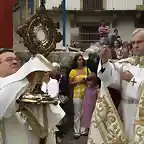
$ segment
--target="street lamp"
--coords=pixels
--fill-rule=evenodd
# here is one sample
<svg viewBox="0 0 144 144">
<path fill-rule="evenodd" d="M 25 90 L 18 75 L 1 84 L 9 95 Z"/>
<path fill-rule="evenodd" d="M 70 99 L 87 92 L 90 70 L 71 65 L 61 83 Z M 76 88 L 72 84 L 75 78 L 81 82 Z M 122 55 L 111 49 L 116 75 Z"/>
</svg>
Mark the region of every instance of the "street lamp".
<svg viewBox="0 0 144 144">
<path fill-rule="evenodd" d="M 83 57 L 86 63 L 87 71 L 87 76 L 88 74 L 88 64 L 87 64 L 89 57 L 90 53 L 94 53 L 94 50 L 90 48 L 88 49 L 83 53 Z"/>
<path fill-rule="evenodd" d="M 62 17 L 63 31 L 63 48 L 65 51 L 66 47 L 66 0 L 62 0 Z"/>
</svg>

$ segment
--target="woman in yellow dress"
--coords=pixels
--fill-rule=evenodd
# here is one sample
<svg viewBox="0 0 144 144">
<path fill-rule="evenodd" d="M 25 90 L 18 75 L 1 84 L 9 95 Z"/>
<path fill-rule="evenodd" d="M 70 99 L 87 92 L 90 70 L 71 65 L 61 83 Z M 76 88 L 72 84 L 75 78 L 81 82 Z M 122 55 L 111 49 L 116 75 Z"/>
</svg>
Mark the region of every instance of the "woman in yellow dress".
<svg viewBox="0 0 144 144">
<path fill-rule="evenodd" d="M 89 72 L 90 74 L 90 70 L 85 66 L 85 62 L 82 55 L 80 54 L 79 54 L 75 56 L 73 62 L 73 68 L 70 73 L 69 76 L 69 82 L 73 87 L 73 97 L 74 113 L 74 138 L 79 138 L 81 134 L 82 131 L 81 126 L 80 120 L 81 118 L 82 112 L 82 108 L 84 93 L 84 91 L 86 87 L 86 79 Z"/>
</svg>

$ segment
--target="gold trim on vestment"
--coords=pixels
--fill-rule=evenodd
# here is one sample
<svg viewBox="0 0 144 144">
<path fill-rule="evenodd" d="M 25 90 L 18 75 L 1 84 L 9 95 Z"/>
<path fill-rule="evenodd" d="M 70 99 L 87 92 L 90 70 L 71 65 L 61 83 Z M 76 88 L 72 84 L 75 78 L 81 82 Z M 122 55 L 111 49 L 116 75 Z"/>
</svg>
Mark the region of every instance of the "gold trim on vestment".
<svg viewBox="0 0 144 144">
<path fill-rule="evenodd" d="M 39 101 L 39 100 L 26 99 L 22 98 L 22 99 L 17 101 L 20 103 L 28 103 L 35 104 L 33 103 L 38 104 L 57 104 L 57 101 L 55 100 L 50 101 L 44 100 Z"/>
<path fill-rule="evenodd" d="M 114 105 L 109 92 L 107 88 L 106 90 L 106 94 L 102 94 L 102 88 L 97 99 L 97 100 L 95 109 L 93 115 L 92 122 L 90 130 L 90 132 L 88 140 L 88 144 L 128 144 L 129 142 L 128 138 L 125 133 L 123 125 L 121 121 L 118 113 Z M 98 133 L 99 131 L 99 135 L 100 134 L 103 141 L 100 142 L 102 143 L 98 143 L 96 139 L 97 137 L 98 136 L 92 137 L 92 133 Z"/>
<path fill-rule="evenodd" d="M 137 117 L 137 118 L 134 123 L 135 133 L 135 137 L 134 135 L 135 139 L 135 143 L 138 144 L 143 144 L 144 142 L 144 82 L 143 82 L 140 87 L 139 89 L 140 89 L 139 93 L 140 91 L 140 100 L 139 102 L 137 114 L 138 114 Z"/>
</svg>

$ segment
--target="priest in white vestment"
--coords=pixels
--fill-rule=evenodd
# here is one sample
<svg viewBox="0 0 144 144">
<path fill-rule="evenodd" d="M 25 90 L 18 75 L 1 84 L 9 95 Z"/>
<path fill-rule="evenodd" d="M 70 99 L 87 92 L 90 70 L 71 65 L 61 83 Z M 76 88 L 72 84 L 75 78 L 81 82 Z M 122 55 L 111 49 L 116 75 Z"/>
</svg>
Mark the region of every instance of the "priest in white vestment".
<svg viewBox="0 0 144 144">
<path fill-rule="evenodd" d="M 0 48 L 0 79 L 4 77 L 6 77 L 14 73 L 20 68 L 20 64 L 18 59 L 17 58 L 15 54 L 14 54 L 12 49 L 4 48 Z M 3 143 L 2 136 L 1 134 L 0 136 L 0 142 L 1 144 Z M 1 124 L 2 126 L 2 123 Z"/>
<path fill-rule="evenodd" d="M 16 100 L 20 98 L 20 97 L 25 91 L 29 86 L 29 82 L 27 78 L 28 75 L 33 72 L 41 71 L 45 72 L 50 71 L 52 70 L 52 66 L 50 62 L 41 55 L 37 55 L 33 58 L 32 58 L 25 64 L 15 73 L 11 75 L 6 77 L 2 76 L 3 78 L 0 79 L 0 112 L 1 126 L 3 139 L 3 143 L 6 144 L 18 144 L 16 143 L 23 144 L 39 144 L 40 138 L 33 133 L 27 122 L 26 124 L 26 119 L 22 117 L 21 116 L 17 111 L 19 110 L 20 106 L 20 105 L 16 103 Z M 50 127 L 55 125 L 63 118 L 64 114 L 64 113 L 61 108 L 58 112 L 57 109 L 53 109 L 53 114 L 48 116 L 50 119 L 49 123 L 48 123 Z M 11 65 L 15 60 L 14 58 L 10 57 L 4 61 L 6 62 L 10 62 Z M 17 69 L 15 68 L 13 64 L 13 69 Z M 0 68 L 0 72 L 4 72 L 1 70 Z M 45 143 L 48 144 L 48 142 Z M 11 61 L 9 60 L 12 59 Z"/>
<path fill-rule="evenodd" d="M 112 63 L 108 60 L 110 55 L 108 49 L 102 49 L 100 53 L 100 57 L 101 59 L 98 68 L 98 75 L 102 82 L 101 85 L 103 93 L 107 94 L 106 89 L 108 88 L 106 87 L 111 87 L 121 91 L 122 97 L 121 101 L 120 106 L 124 128 L 125 131 L 127 136 L 129 137 L 130 143 L 134 143 L 135 131 L 134 123 L 137 118 L 137 109 L 139 105 L 141 84 L 144 80 L 144 29 L 139 29 L 135 31 L 134 31 L 132 35 L 132 40 L 133 52 L 134 52 L 136 56 L 131 58 L 125 59 Z M 101 133 L 98 137 L 98 132 L 95 127 L 94 129 L 94 124 L 91 128 L 88 143 L 89 144 L 92 142 L 95 144 L 103 144 L 104 140 L 104 139 Z M 94 114 L 97 110 L 98 105 L 96 105 L 96 106 Z M 93 114 L 93 119 L 95 119 L 94 117 L 97 115 Z M 95 134 L 95 139 L 94 137 Z"/>
</svg>

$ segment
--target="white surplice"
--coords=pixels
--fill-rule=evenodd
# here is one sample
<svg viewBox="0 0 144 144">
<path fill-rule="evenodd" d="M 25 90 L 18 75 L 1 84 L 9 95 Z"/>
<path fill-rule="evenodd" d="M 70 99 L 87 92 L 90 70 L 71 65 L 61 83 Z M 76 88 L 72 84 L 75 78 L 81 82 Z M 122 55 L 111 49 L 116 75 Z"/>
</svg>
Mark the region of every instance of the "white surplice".
<svg viewBox="0 0 144 144">
<path fill-rule="evenodd" d="M 58 96 L 59 92 L 59 84 L 57 80 L 55 79 L 50 78 L 49 82 L 47 83 L 43 82 L 41 89 L 44 93 L 48 93 L 48 95 L 52 98 L 54 98 Z"/>
<path fill-rule="evenodd" d="M 128 60 L 121 60 L 114 63 L 108 62 L 102 65 L 99 62 L 98 71 L 98 76 L 101 80 L 102 81 L 102 85 L 104 85 L 107 87 L 111 87 L 121 91 L 122 96 L 122 100 L 121 101 L 120 106 L 122 110 L 122 116 L 124 124 L 125 130 L 130 139 L 133 139 L 134 130 L 134 126 L 133 123 L 136 118 L 136 113 L 140 95 L 139 94 L 139 88 L 142 81 L 143 79 L 144 81 L 144 69 L 139 67 L 139 65 L 136 66 L 131 64 L 126 61 Z M 125 71 L 128 70 L 134 75 L 130 82 L 125 81 L 121 79 L 121 73 Z M 103 73 L 101 70 L 102 68 L 105 69 Z M 132 101 L 135 103 L 130 103 L 128 102 Z M 134 84 L 133 82 L 134 80 Z"/>
<path fill-rule="evenodd" d="M 50 78 L 49 82 L 47 83 L 43 82 L 41 89 L 44 93 L 46 93 L 52 98 L 56 98 L 58 96 L 59 92 L 59 84 L 57 80 L 55 79 Z M 47 139 L 47 144 L 56 144 L 56 138 L 55 133 L 58 129 L 57 130 L 56 126 L 58 123 L 62 118 L 61 116 L 55 125 L 53 123 L 53 125 L 49 127 L 49 133 Z M 56 116 L 56 113 L 52 110 L 56 109 L 54 110 L 58 112 L 63 111 L 59 105 L 56 106 L 51 104 L 48 107 L 48 121 L 52 121 L 51 122 L 53 121 L 49 115 L 54 116 Z M 50 122 L 49 125 L 51 125 Z"/>
<path fill-rule="evenodd" d="M 25 64 L 14 74 L 7 77 L 3 78 L 0 79 L 0 115 L 1 127 L 3 139 L 3 143 L 6 144 L 39 144 L 39 137 L 35 136 L 29 128 L 29 126 L 23 118 L 17 111 L 19 107 L 18 106 L 16 102 L 17 99 L 24 93 L 27 88 L 29 84 L 29 83 L 26 77 L 29 74 L 36 71 L 43 71 L 48 72 L 46 71 L 51 71 L 53 67 L 52 67 L 51 63 L 46 60 L 42 55 L 38 55 L 33 58 L 32 58 Z M 59 119 L 63 118 L 64 114 L 63 110 L 59 111 L 58 112 L 56 107 L 52 108 L 52 112 L 56 114 L 55 115 L 51 115 L 49 111 L 48 113 L 50 118 L 50 120 L 48 123 L 50 127 L 52 127 L 57 123 L 59 122 Z M 50 144 L 50 142 L 47 142 L 47 144 Z"/>
</svg>

